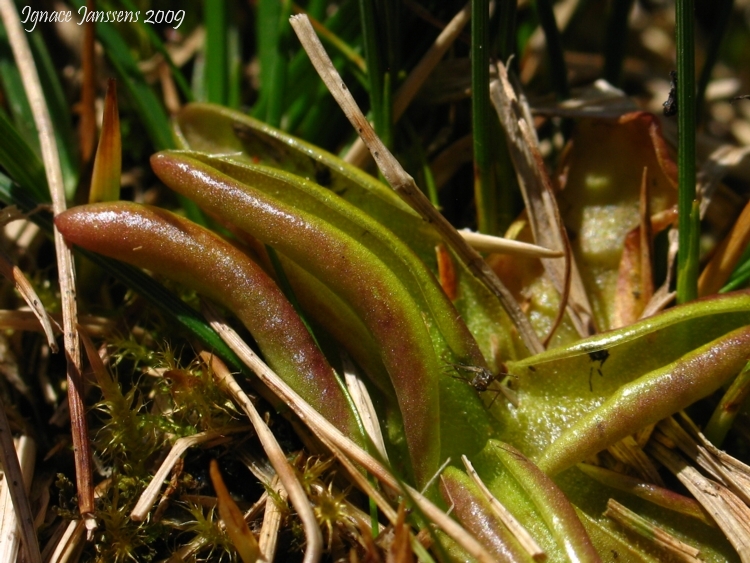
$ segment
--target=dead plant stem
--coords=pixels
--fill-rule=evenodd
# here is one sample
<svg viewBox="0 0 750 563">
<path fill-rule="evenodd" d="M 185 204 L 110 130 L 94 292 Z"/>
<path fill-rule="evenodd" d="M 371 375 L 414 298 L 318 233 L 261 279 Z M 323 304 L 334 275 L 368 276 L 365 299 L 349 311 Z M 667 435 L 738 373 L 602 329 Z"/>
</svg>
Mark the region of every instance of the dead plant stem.
<svg viewBox="0 0 750 563">
<path fill-rule="evenodd" d="M 93 476 L 90 445 L 82 393 L 80 345 L 76 328 L 77 314 L 74 265 L 72 253 L 58 230 L 54 227 L 54 236 L 62 305 L 64 346 L 67 364 L 68 396 L 76 472 L 76 480 L 80 512 L 86 521 L 89 530 L 96 526 L 92 516 L 94 508 Z M 66 209 L 65 193 L 58 151 L 52 124 L 33 57 L 13 0 L 0 0 L 0 12 L 18 68 L 23 70 L 21 77 L 32 112 L 39 139 L 46 174 L 55 216 Z"/>
</svg>

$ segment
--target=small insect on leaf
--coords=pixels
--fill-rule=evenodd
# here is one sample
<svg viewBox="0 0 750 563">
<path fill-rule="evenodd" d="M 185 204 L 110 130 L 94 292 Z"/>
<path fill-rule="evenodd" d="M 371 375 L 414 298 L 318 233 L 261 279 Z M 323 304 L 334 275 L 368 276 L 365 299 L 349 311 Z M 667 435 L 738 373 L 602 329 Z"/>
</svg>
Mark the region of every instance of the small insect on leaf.
<svg viewBox="0 0 750 563">
<path fill-rule="evenodd" d="M 458 373 L 462 373 L 466 376 L 451 376 L 457 379 L 461 379 L 467 383 L 479 393 L 490 390 L 490 385 L 495 381 L 497 381 L 509 374 L 501 371 L 497 374 L 493 374 L 489 369 L 477 366 L 463 364 L 449 363 L 452 368 Z M 499 394 L 501 393 L 508 397 L 511 402 L 515 404 L 517 399 L 512 391 L 504 385 L 500 384 L 498 389 L 492 388 L 495 394 L 489 406 L 493 404 Z"/>
<path fill-rule="evenodd" d="M 595 351 L 587 353 L 592 363 L 593 362 L 599 362 L 599 366 L 595 369 L 600 377 L 603 377 L 602 367 L 606 361 L 609 357 L 609 352 L 605 349 L 601 350 Z M 594 366 L 592 366 L 589 371 L 589 390 L 593 393 L 593 386 L 592 377 L 594 369 Z"/>
</svg>

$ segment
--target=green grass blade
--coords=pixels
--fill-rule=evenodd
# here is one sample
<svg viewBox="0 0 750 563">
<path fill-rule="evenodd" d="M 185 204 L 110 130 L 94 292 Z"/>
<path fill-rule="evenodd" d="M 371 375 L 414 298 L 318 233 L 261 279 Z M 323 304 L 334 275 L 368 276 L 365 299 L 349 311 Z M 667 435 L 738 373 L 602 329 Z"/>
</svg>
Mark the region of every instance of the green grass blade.
<svg viewBox="0 0 750 563">
<path fill-rule="evenodd" d="M 330 47 L 329 55 L 333 57 L 336 52 L 340 53 L 352 67 L 357 69 L 363 73 L 367 72 L 367 66 L 363 57 L 351 46 L 333 31 L 317 20 L 308 15 L 311 23 L 316 32 L 325 46 Z M 307 13 L 300 9 L 297 13 Z"/>
<path fill-rule="evenodd" d="M 205 46 L 205 56 L 206 66 L 204 78 L 207 101 L 218 104 L 225 105 L 227 100 L 228 74 L 228 51 L 226 30 L 228 21 L 226 0 L 215 0 L 204 3 L 204 19 L 206 31 Z"/>
<path fill-rule="evenodd" d="M 736 267 L 725 286 L 720 291 L 720 293 L 724 293 L 745 287 L 750 279 L 750 245 L 744 251 Z"/>
<path fill-rule="evenodd" d="M 440 210 L 439 194 L 427 156 L 418 133 L 407 116 L 400 119 L 400 125 L 403 127 L 407 134 L 410 150 L 419 167 L 421 174 L 419 186 L 425 193 L 434 207 Z"/>
<path fill-rule="evenodd" d="M 240 107 L 241 102 L 242 84 L 243 80 L 242 65 L 242 44 L 239 31 L 236 25 L 230 25 L 227 30 L 227 48 L 228 52 L 227 57 L 228 71 L 227 97 L 226 106 L 236 109 Z"/>
<path fill-rule="evenodd" d="M 480 232 L 494 235 L 498 234 L 498 212 L 490 141 L 491 135 L 491 120 L 496 118 L 493 114 L 489 100 L 489 53 L 487 47 L 489 43 L 489 0 L 472 0 L 471 27 L 471 69 L 472 91 L 472 120 L 474 159 L 474 189 L 476 204 L 478 228 Z"/>
<path fill-rule="evenodd" d="M 384 31 L 378 24 L 374 3 L 369 0 L 359 0 L 360 16 L 364 45 L 365 58 L 368 72 L 370 104 L 370 109 L 375 131 L 387 147 L 392 146 L 392 125 L 391 109 L 387 102 L 391 97 L 385 90 L 391 86 L 390 81 L 386 80 L 385 64 L 383 60 L 381 45 L 383 41 Z"/>
<path fill-rule="evenodd" d="M 291 43 L 291 27 L 288 22 L 291 11 L 291 3 L 287 0 L 259 0 L 257 7 L 258 56 L 261 68 L 260 72 L 261 86 L 258 103 L 253 111 L 253 115 L 276 127 L 280 125 L 282 116 L 286 108 L 286 88 L 288 68 L 287 49 Z"/>
<path fill-rule="evenodd" d="M 567 67 L 564 58 L 561 35 L 557 26 L 551 0 L 536 0 L 536 8 L 538 17 L 546 38 L 547 51 L 549 59 L 553 84 L 558 100 L 563 100 L 569 98 L 569 87 L 567 77 Z"/>
<path fill-rule="evenodd" d="M 71 123 L 69 106 L 57 77 L 57 72 L 48 54 L 39 31 L 29 34 L 30 45 L 39 73 L 41 84 L 54 126 L 54 132 L 60 158 L 66 197 L 73 197 L 78 181 L 78 156 L 76 152 L 77 143 L 74 136 Z M 20 74 L 7 42 L 4 29 L 0 25 L 0 78 L 17 134 L 36 155 L 40 154 L 38 136 L 25 91 L 22 84 Z"/>
<path fill-rule="evenodd" d="M 331 120 L 338 121 L 344 126 L 343 118 L 336 112 L 332 112 L 331 97 L 314 70 L 305 52 L 301 50 L 293 57 L 289 67 L 288 83 L 296 85 L 293 91 L 289 92 L 290 97 L 286 117 L 289 131 L 312 141 L 319 141 L 321 133 L 336 127 Z M 320 32 L 321 40 L 332 47 L 331 54 L 334 65 L 343 76 L 348 69 L 363 88 L 367 89 L 369 84 L 366 74 L 366 64 L 360 55 L 353 59 L 339 49 L 343 45 L 350 49 L 346 41 L 356 46 L 360 43 L 357 17 L 357 4 L 350 0 L 322 24 L 326 32 Z M 319 124 L 318 115 L 324 115 L 328 121 L 327 125 Z M 349 84 L 350 89 L 355 85 Z"/>
<path fill-rule="evenodd" d="M 37 154 L 27 143 L 4 115 L 0 112 L 0 166 L 36 201 L 47 203 L 50 201 L 50 197 L 44 168 L 41 160 Z"/>
<path fill-rule="evenodd" d="M 605 64 L 603 72 L 604 79 L 614 86 L 620 86 L 622 68 L 626 50 L 628 17 L 635 0 L 614 0 L 611 4 L 610 12 L 606 28 L 606 34 L 604 40 L 604 46 Z"/>
<path fill-rule="evenodd" d="M 78 143 L 72 126 L 69 105 L 58 77 L 58 72 L 50 57 L 40 32 L 30 33 L 30 45 L 37 67 L 42 87 L 53 124 L 55 136 L 59 154 L 65 192 L 68 199 L 72 199 L 77 188 L 79 177 L 79 157 L 77 149 Z"/>
<path fill-rule="evenodd" d="M 205 87 L 205 81 L 204 76 L 206 72 L 206 63 L 204 53 L 199 52 L 196 56 L 191 77 L 191 88 L 195 102 L 207 102 L 207 93 Z"/>
<path fill-rule="evenodd" d="M 713 5 L 715 11 L 713 28 L 711 32 L 708 46 L 706 50 L 705 59 L 698 82 L 696 97 L 696 109 L 699 121 L 702 116 L 704 106 L 706 89 L 710 80 L 713 69 L 718 60 L 719 52 L 729 24 L 734 4 L 733 0 L 720 0 Z"/>
<path fill-rule="evenodd" d="M 677 277 L 677 301 L 682 303 L 695 299 L 697 295 L 698 261 L 698 246 L 696 242 L 700 235 L 700 226 L 698 217 L 694 216 L 694 204 L 696 197 L 696 144 L 695 61 L 694 34 L 694 0 L 677 0 L 676 5 L 678 122 L 678 197 L 679 247 Z"/>
<path fill-rule="evenodd" d="M 10 48 L 4 26 L 0 22 L 0 80 L 2 84 L 3 91 L 13 124 L 19 134 L 37 154 L 40 154 L 39 141 L 30 107 L 22 83 L 20 73 Z"/>
</svg>

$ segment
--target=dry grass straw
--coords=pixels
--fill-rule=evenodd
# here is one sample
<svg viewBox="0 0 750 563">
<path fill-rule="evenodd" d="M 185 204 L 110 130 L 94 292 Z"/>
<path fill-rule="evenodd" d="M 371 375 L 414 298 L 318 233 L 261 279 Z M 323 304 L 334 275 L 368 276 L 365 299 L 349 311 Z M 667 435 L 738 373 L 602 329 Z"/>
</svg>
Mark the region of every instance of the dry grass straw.
<svg viewBox="0 0 750 563">
<path fill-rule="evenodd" d="M 258 540 L 260 551 L 263 555 L 266 561 L 272 561 L 274 560 L 278 542 L 278 537 L 283 517 L 282 507 L 268 493 L 264 493 L 266 500 L 263 522 Z M 282 501 L 286 501 L 288 496 L 277 474 L 271 482 L 269 486 L 270 490 Z"/>
<path fill-rule="evenodd" d="M 550 337 L 562 318 L 565 308 L 577 332 L 583 337 L 591 335 L 594 330 L 592 309 L 574 260 L 549 176 L 537 142 L 536 135 L 525 108 L 521 103 L 510 82 L 506 67 L 498 61 L 497 66 L 497 79 L 490 82 L 490 97 L 508 139 L 508 147 L 517 175 L 535 242 L 543 247 L 562 252 L 565 257 L 564 261 L 543 258 L 542 263 L 549 278 L 561 296 L 559 313 L 551 331 Z"/>
<path fill-rule="evenodd" d="M 225 365 L 216 357 L 206 352 L 201 352 L 201 357 L 212 369 L 215 376 L 221 387 L 225 389 L 240 406 L 250 420 L 265 451 L 302 523 L 306 539 L 305 554 L 302 563 L 314 563 L 320 560 L 323 549 L 323 540 L 321 530 L 317 523 L 313 509 L 302 486 L 298 480 L 292 467 L 289 463 L 283 450 L 247 395 L 240 387 Z"/>
<path fill-rule="evenodd" d="M 52 324 L 49 317 L 33 287 L 21 271 L 12 261 L 4 250 L 0 250 L 0 273 L 13 283 L 17 290 L 28 305 L 41 326 L 46 337 L 48 345 L 53 352 L 57 353 L 58 347 L 54 335 Z"/>
<path fill-rule="evenodd" d="M 675 536 L 656 526 L 613 499 L 609 499 L 604 515 L 614 520 L 627 529 L 644 537 L 668 552 L 673 558 L 686 563 L 698 563 L 702 561 L 699 550 L 679 540 Z"/>
<path fill-rule="evenodd" d="M 135 521 L 144 521 L 148 513 L 155 503 L 161 489 L 178 460 L 191 447 L 213 441 L 219 438 L 236 433 L 250 431 L 250 426 L 237 427 L 203 432 L 177 439 L 147 487 L 143 492 L 130 514 L 130 518 Z"/>
<path fill-rule="evenodd" d="M 467 457 L 462 455 L 462 460 L 469 476 L 485 496 L 495 514 L 499 519 L 508 529 L 527 553 L 536 561 L 544 561 L 546 558 L 546 554 L 530 534 L 513 515 L 492 493 L 482 480 Z"/>
<path fill-rule="evenodd" d="M 28 499 L 28 493 L 33 478 L 36 452 L 35 442 L 28 436 L 20 436 L 13 451 L 18 456 L 15 464 L 11 459 L 6 466 L 6 458 L 2 456 L 4 475 L 0 497 L 0 561 L 16 561 L 20 547 L 19 543 L 22 537 L 24 544 L 32 548 L 25 550 L 30 561 L 41 561 L 34 523 Z M 10 437 L 7 421 L 4 411 L 0 416 L 1 433 L 0 440 L 0 447 L 6 448 L 5 439 Z M 17 498 L 20 493 L 27 499 L 25 500 Z"/>
<path fill-rule="evenodd" d="M 67 364 L 68 396 L 76 471 L 76 480 L 80 511 L 86 521 L 87 528 L 91 531 L 96 525 L 92 515 L 94 509 L 94 497 L 91 452 L 82 393 L 80 345 L 77 328 L 77 313 L 74 265 L 72 253 L 59 232 L 55 227 L 54 234 L 62 306 L 64 346 Z M 59 156 L 52 124 L 33 57 L 13 0 L 0 0 L 0 12 L 18 68 L 24 70 L 21 76 L 39 137 L 41 151 L 55 216 L 67 209 Z"/>
</svg>

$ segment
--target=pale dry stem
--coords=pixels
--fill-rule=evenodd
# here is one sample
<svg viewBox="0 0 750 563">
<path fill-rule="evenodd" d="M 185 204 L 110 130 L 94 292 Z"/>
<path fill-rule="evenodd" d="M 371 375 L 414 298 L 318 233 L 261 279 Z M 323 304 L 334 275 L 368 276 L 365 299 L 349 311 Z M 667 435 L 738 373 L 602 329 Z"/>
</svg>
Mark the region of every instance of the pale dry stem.
<svg viewBox="0 0 750 563">
<path fill-rule="evenodd" d="M 39 298 L 33 287 L 23 273 L 12 261 L 5 251 L 0 249 L 0 272 L 10 281 L 14 284 L 17 290 L 26 302 L 34 315 L 38 320 L 47 339 L 48 344 L 50 348 L 54 353 L 58 353 L 58 348 L 50 319 Z"/>
<path fill-rule="evenodd" d="M 250 427 L 246 426 L 237 427 L 203 432 L 177 439 L 159 468 L 147 487 L 140 496 L 130 515 L 131 520 L 140 522 L 145 520 L 148 513 L 156 501 L 160 491 L 178 459 L 191 447 L 223 437 L 231 434 L 250 431 Z"/>
<path fill-rule="evenodd" d="M 303 563 L 315 563 L 321 559 L 323 548 L 323 542 L 322 533 L 318 525 L 310 502 L 292 467 L 289 463 L 283 450 L 247 395 L 240 387 L 225 365 L 218 358 L 206 352 L 201 352 L 201 356 L 208 366 L 210 365 L 219 383 L 241 407 L 250 420 L 269 460 L 286 491 L 302 523 L 306 540 L 305 554 L 303 559 Z"/>
<path fill-rule="evenodd" d="M 561 296 L 559 313 L 553 327 L 557 326 L 562 319 L 562 313 L 566 309 L 577 332 L 583 337 L 589 336 L 594 330 L 592 309 L 576 266 L 552 187 L 551 181 L 539 149 L 535 131 L 528 120 L 525 109 L 512 86 L 505 66 L 499 61 L 496 66 L 498 78 L 490 83 L 490 97 L 508 139 L 508 147 L 517 175 L 535 242 L 543 247 L 564 252 L 565 261 L 542 259 L 545 271 Z"/>
<path fill-rule="evenodd" d="M 5 471 L 0 498 L 0 561 L 17 561 L 21 538 L 31 534 L 35 535 L 35 526 L 33 522 L 19 521 L 20 512 L 14 509 L 13 488 L 18 481 L 19 476 L 13 474 L 12 463 Z M 23 491 L 27 496 L 33 479 L 36 454 L 36 446 L 34 440 L 28 436 L 23 435 L 16 442 L 16 449 L 22 480 Z M 5 468 L 5 462 L 3 458 L 3 465 Z"/>
<path fill-rule="evenodd" d="M 478 251 L 539 258 L 559 258 L 564 256 L 564 252 L 560 250 L 554 250 L 533 244 L 506 238 L 489 235 L 481 233 L 464 230 L 460 230 L 459 233 L 470 246 Z"/>
<path fill-rule="evenodd" d="M 76 328 L 77 314 L 74 266 L 72 252 L 57 229 L 53 228 L 63 313 L 63 334 L 67 365 L 68 393 L 79 505 L 79 509 L 85 520 L 88 530 L 96 527 L 92 515 L 94 508 L 94 497 L 91 453 L 83 400 L 81 394 L 82 389 L 80 345 Z M 0 12 L 18 68 L 24 69 L 21 76 L 39 137 L 41 151 L 55 216 L 67 209 L 60 161 L 52 124 L 39 79 L 38 72 L 16 9 L 12 0 L 0 0 Z"/>
<path fill-rule="evenodd" d="M 283 517 L 283 512 L 272 497 L 266 493 L 266 500 L 263 521 L 258 541 L 261 553 L 266 561 L 274 561 L 280 528 Z M 271 482 L 269 487 L 282 501 L 286 501 L 287 497 L 286 490 L 281 483 L 278 475 L 276 475 Z"/>
<path fill-rule="evenodd" d="M 611 518 L 630 531 L 640 534 L 666 550 L 677 559 L 686 563 L 698 563 L 702 561 L 699 550 L 679 540 L 675 536 L 656 526 L 613 499 L 609 499 L 604 516 Z"/>
<path fill-rule="evenodd" d="M 546 558 L 546 554 L 530 534 L 505 506 L 495 497 L 482 480 L 467 457 L 462 455 L 462 461 L 470 477 L 485 496 L 495 514 L 508 529 L 527 553 L 536 561 L 544 561 Z"/>
<path fill-rule="evenodd" d="M 9 422 L 4 407 L 0 401 L 0 461 L 5 473 L 5 479 L 16 516 L 28 560 L 32 563 L 42 563 L 33 517 L 25 484 L 23 472 L 16 451 Z"/>
<path fill-rule="evenodd" d="M 715 481 L 705 477 L 693 467 L 688 464 L 680 455 L 659 443 L 652 440 L 648 447 L 648 452 L 673 473 L 693 495 L 713 518 L 737 552 L 744 563 L 750 562 L 750 509 L 735 495 L 728 489 Z"/>
</svg>

